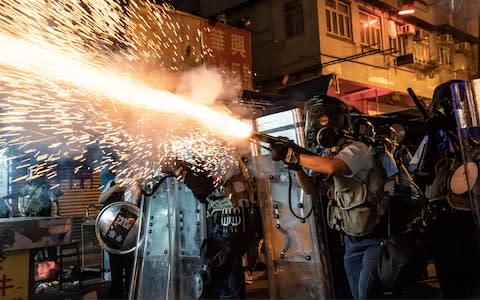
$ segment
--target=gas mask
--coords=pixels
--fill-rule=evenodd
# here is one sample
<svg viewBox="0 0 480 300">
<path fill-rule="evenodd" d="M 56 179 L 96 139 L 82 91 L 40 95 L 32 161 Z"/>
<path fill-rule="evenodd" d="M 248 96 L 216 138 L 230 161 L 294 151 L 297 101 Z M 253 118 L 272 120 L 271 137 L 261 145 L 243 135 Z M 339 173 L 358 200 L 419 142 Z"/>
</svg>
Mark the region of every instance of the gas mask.
<svg viewBox="0 0 480 300">
<path fill-rule="evenodd" d="M 375 132 L 373 124 L 365 118 L 359 118 L 354 121 L 352 126 L 353 128 L 353 138 L 362 142 L 368 145 L 373 145 L 375 141 L 374 138 Z"/>
<path fill-rule="evenodd" d="M 343 135 L 343 129 L 347 123 L 346 121 L 347 107 L 342 101 L 336 98 L 327 96 L 322 96 L 316 97 L 306 102 L 305 110 L 306 120 L 305 126 L 306 128 L 306 142 L 307 146 L 310 150 L 314 150 L 319 146 L 323 148 L 330 148 L 338 145 L 340 139 Z"/>
<path fill-rule="evenodd" d="M 340 138 L 343 136 L 341 131 L 335 129 L 327 126 L 322 128 L 317 132 L 316 139 L 317 144 L 325 148 L 330 148 L 338 145 Z"/>
</svg>

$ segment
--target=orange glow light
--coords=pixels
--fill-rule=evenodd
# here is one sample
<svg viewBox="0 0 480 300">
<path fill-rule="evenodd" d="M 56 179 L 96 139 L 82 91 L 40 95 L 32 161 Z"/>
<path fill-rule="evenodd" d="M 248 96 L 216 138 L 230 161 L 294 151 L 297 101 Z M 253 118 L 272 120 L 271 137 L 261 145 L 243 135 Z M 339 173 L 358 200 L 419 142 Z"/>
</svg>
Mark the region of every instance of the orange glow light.
<svg viewBox="0 0 480 300">
<path fill-rule="evenodd" d="M 415 9 L 404 9 L 406 10 L 402 10 L 398 12 L 398 15 L 406 15 L 413 14 L 415 13 Z"/>
</svg>

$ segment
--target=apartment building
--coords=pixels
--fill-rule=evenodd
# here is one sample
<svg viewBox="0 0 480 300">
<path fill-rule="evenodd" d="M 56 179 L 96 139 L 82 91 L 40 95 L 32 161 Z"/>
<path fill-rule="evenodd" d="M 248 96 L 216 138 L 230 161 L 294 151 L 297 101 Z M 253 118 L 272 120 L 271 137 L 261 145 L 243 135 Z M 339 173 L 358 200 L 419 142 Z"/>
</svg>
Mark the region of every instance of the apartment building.
<svg viewBox="0 0 480 300">
<path fill-rule="evenodd" d="M 262 91 L 288 93 L 295 97 L 309 97 L 328 86 L 328 93 L 339 97 L 363 111 L 374 114 L 398 110 L 413 105 L 406 91 L 409 87 L 423 100 L 428 102 L 436 85 L 450 79 L 470 79 L 478 77 L 479 5 L 478 0 L 349 0 L 305 0 L 211 1 L 201 0 L 196 7 L 201 8 L 197 13 L 205 17 L 215 18 L 232 25 L 245 27 L 252 32 L 253 71 L 255 88 Z"/>
</svg>

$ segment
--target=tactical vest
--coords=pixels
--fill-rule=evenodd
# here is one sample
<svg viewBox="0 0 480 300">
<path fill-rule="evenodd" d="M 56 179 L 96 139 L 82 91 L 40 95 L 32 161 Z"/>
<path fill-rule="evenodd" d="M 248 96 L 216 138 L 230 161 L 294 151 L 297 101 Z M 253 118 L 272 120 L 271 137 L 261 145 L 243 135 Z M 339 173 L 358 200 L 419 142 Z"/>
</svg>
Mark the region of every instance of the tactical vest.
<svg viewBox="0 0 480 300">
<path fill-rule="evenodd" d="M 382 167 L 380 167 L 374 158 L 374 165 L 370 171 L 365 181 L 362 181 L 357 178 L 341 176 L 333 176 L 333 183 L 330 184 L 328 191 L 329 202 L 327 206 L 327 224 L 333 229 L 341 231 L 352 236 L 362 236 L 372 232 L 375 227 L 378 223 L 381 216 L 384 212 L 382 208 L 385 204 L 383 193 L 383 187 L 385 180 L 385 173 Z"/>
</svg>

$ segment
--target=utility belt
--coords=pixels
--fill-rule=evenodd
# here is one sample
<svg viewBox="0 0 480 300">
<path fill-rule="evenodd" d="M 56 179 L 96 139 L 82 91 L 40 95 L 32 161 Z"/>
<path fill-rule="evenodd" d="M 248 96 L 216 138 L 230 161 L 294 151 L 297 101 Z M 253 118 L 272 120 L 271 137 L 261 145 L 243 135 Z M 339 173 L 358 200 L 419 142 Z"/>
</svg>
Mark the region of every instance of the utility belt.
<svg viewBox="0 0 480 300">
<path fill-rule="evenodd" d="M 217 225 L 214 227 L 220 228 L 224 233 L 228 232 L 232 233 L 243 232 L 245 231 L 245 226 L 244 222 L 245 218 L 244 209 L 238 206 L 236 207 L 226 207 L 218 209 L 215 209 L 210 212 L 208 216 L 212 225 Z"/>
</svg>

